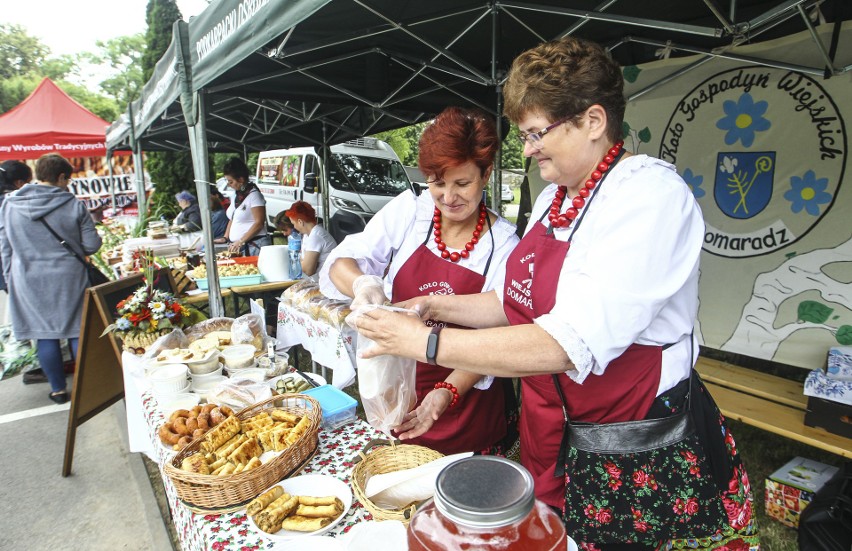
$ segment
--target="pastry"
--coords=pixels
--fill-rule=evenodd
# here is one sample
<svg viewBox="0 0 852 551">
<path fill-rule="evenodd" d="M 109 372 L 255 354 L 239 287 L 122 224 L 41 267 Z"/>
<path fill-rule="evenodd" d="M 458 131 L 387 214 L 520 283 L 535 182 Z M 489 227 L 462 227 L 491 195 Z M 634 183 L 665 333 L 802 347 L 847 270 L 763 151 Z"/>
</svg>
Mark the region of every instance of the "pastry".
<svg viewBox="0 0 852 551">
<path fill-rule="evenodd" d="M 206 460 L 202 454 L 193 454 L 183 459 L 181 466 L 182 470 L 194 473 L 207 475 L 210 474 L 209 467 Z"/>
</svg>

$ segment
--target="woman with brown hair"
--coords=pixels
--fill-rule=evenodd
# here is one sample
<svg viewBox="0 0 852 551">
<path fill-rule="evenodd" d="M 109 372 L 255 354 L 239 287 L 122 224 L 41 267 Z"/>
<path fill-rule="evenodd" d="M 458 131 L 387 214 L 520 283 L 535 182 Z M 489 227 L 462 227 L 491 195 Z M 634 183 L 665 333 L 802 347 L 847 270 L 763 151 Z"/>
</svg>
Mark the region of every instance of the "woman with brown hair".
<svg viewBox="0 0 852 551">
<path fill-rule="evenodd" d="M 491 173 L 498 142 L 494 120 L 480 111 L 451 107 L 443 111 L 425 130 L 420 141 L 419 167 L 428 180 L 428 193 L 404 192 L 389 203 L 369 222 L 363 232 L 348 236 L 330 255 L 320 273 L 320 283 L 323 293 L 334 298 L 354 297 L 352 308 L 365 304 L 383 304 L 389 299 L 397 302 L 424 295 L 477 293 L 502 287 L 501 267 L 517 242 L 514 225 L 486 209 L 483 193 Z M 417 404 L 397 430 L 401 439 L 449 454 L 465 451 L 488 451 L 515 439 L 509 432 L 506 410 L 514 397 L 509 382 L 464 372 L 447 370 L 436 365 L 433 358 L 421 358 L 417 365 L 416 386 Z M 442 327 L 447 323 L 441 317 L 426 321 L 432 327 Z"/>
<path fill-rule="evenodd" d="M 515 58 L 505 86 L 505 115 L 519 127 L 525 155 L 536 159 L 543 179 L 552 182 L 537 198 L 525 235 L 505 264 L 505 284 L 499 295 L 427 296 L 402 303 L 420 309 L 421 315 L 482 328 L 475 331 L 443 330 L 439 340 L 417 321 L 389 312 L 373 311 L 358 319 L 358 331 L 378 343 L 362 356 L 390 354 L 418 359 L 437 347 L 436 361 L 460 372 L 522 377 L 521 462 L 534 476 L 536 497 L 560 511 L 569 533 L 587 549 L 750 549 L 759 545 L 748 478 L 729 428 L 693 368 L 698 349 L 693 332 L 698 306 L 699 261 L 705 228 L 698 204 L 673 165 L 648 156 L 626 152 L 620 139 L 625 106 L 621 69 L 601 45 L 568 36 L 536 47 Z"/>
<path fill-rule="evenodd" d="M 16 339 L 36 339 L 39 362 L 51 385 L 50 400 L 60 404 L 69 401 L 59 339 L 68 339 L 73 356 L 76 356 L 84 294 L 89 282 L 86 268 L 67 247 L 81 257 L 93 254 L 101 247 L 101 241 L 86 205 L 66 190 L 72 173 L 72 166 L 67 160 L 57 154 L 47 154 L 37 160 L 35 173 L 38 184 L 26 184 L 18 191 L 8 196 L 0 209 L 0 248 L 4 273 L 9 289 L 9 302 Z M 65 241 L 62 245 L 54 233 Z"/>
</svg>

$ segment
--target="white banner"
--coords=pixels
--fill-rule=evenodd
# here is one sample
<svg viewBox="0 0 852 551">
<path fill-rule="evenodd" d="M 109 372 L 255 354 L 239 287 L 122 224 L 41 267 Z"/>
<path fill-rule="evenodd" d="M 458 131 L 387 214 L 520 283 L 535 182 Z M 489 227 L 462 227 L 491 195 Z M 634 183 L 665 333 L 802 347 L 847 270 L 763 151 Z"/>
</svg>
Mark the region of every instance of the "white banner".
<svg viewBox="0 0 852 551">
<path fill-rule="evenodd" d="M 825 79 L 788 70 L 716 58 L 652 90 L 653 84 L 696 61 L 694 57 L 663 61 L 625 69 L 628 93 L 652 89 L 629 104 L 625 118 L 626 146 L 632 151 L 656 156 L 675 164 L 700 204 L 706 223 L 700 283 L 699 337 L 709 347 L 808 368 L 824 366 L 828 347 L 852 344 L 852 187 L 847 180 L 849 164 L 847 122 L 852 114 L 851 73 Z M 822 60 L 808 32 L 773 42 L 739 49 L 735 53 L 759 58 L 767 50 L 784 52 L 790 64 L 820 66 Z M 835 67 L 852 64 L 852 48 L 839 48 Z M 840 44 L 852 42 L 852 26 L 847 24 L 840 37 Z M 830 27 L 822 27 L 819 32 L 824 44 L 831 43 Z M 636 192 L 654 194 L 651 188 Z"/>
</svg>

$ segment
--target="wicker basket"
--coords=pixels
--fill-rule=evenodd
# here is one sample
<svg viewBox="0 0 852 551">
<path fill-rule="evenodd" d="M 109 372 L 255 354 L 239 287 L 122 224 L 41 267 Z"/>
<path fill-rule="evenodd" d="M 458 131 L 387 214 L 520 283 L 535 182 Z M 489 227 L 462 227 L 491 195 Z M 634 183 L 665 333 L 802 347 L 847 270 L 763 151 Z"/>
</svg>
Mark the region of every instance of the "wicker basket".
<svg viewBox="0 0 852 551">
<path fill-rule="evenodd" d="M 314 452 L 318 444 L 318 431 L 321 423 L 322 413 L 319 403 L 309 396 L 298 394 L 287 394 L 276 396 L 239 411 L 236 415 L 239 420 L 245 420 L 269 408 L 280 408 L 299 416 L 308 415 L 310 424 L 297 441 L 272 460 L 252 470 L 222 477 L 192 473 L 180 469 L 183 459 L 199 450 L 204 437 L 195 439 L 173 458 L 172 462 L 164 464 L 163 469 L 173 483 L 179 498 L 195 509 L 221 509 L 248 502 L 292 472 L 298 470 Z"/>
<path fill-rule="evenodd" d="M 372 515 L 375 520 L 398 520 L 407 525 L 416 511 L 416 504 L 411 504 L 402 509 L 394 510 L 380 508 L 367 498 L 364 493 L 368 479 L 372 476 L 417 467 L 443 457 L 441 453 L 426 447 L 401 444 L 395 445 L 387 440 L 378 439 L 370 441 L 360 453 L 360 460 L 353 469 L 351 480 L 351 486 L 356 497 Z"/>
</svg>

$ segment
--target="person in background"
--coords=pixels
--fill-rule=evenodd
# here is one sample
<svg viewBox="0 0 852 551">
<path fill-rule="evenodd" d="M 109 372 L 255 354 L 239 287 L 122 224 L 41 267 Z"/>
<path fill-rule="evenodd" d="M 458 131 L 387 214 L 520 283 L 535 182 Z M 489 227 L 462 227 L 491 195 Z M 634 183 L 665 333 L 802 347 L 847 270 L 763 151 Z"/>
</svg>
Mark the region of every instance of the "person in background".
<svg viewBox="0 0 852 551">
<path fill-rule="evenodd" d="M 184 190 L 175 195 L 177 202 L 181 209 L 181 211 L 175 219 L 172 227 L 176 227 L 179 231 L 192 232 L 201 230 L 202 226 L 200 208 L 194 195 L 188 191 Z"/>
<path fill-rule="evenodd" d="M 50 400 L 60 404 L 69 401 L 59 339 L 67 339 L 74 357 L 76 357 L 84 295 L 89 280 L 84 265 L 52 235 L 48 226 L 79 255 L 84 257 L 95 253 L 103 244 L 86 206 L 66 189 L 72 173 L 72 165 L 60 155 L 47 154 L 37 160 L 35 173 L 38 183 L 25 185 L 17 192 L 8 196 L 0 208 L 0 253 L 2 257 L 3 273 L 8 286 L 14 333 L 18 339 L 36 339 L 39 362 L 51 385 Z"/>
<path fill-rule="evenodd" d="M 290 220 L 286 215 L 286 211 L 281 211 L 275 216 L 274 221 L 274 225 L 277 231 L 281 233 L 284 237 L 289 237 L 294 230 L 294 226 Z"/>
<path fill-rule="evenodd" d="M 425 130 L 419 142 L 419 168 L 428 179 L 428 193 L 403 192 L 378 212 L 360 233 L 347 236 L 328 258 L 320 272 L 320 287 L 323 294 L 332 298 L 354 297 L 352 308 L 367 304 L 383 304 L 389 299 L 397 302 L 432 293 L 443 293 L 461 295 L 501 288 L 504 281 L 500 269 L 518 241 L 514 225 L 486 208 L 483 192 L 490 178 L 499 142 L 493 118 L 479 110 L 450 107 L 441 112 Z M 510 381 L 442 368 L 427 358 L 418 358 L 416 373 L 416 405 L 396 430 L 401 440 L 428 447 L 445 454 L 462 452 L 505 453 L 516 438 L 510 412 L 514 410 L 514 392 Z M 426 323 L 435 328 L 443 327 L 449 321 L 437 316 Z M 463 320 L 454 320 L 459 326 L 468 324 Z"/>
<path fill-rule="evenodd" d="M 244 161 L 238 157 L 233 157 L 224 164 L 223 172 L 228 184 L 236 193 L 234 201 L 227 210 L 227 215 L 230 220 L 224 237 L 214 241 L 220 243 L 229 243 L 229 251 L 249 256 L 255 256 L 259 254 L 260 248 L 272 244 L 266 229 L 266 202 L 256 185 L 249 180 L 249 171 Z"/>
<path fill-rule="evenodd" d="M 16 191 L 31 181 L 33 176 L 31 168 L 23 162 L 14 160 L 9 160 L 0 164 L 0 207 L 7 195 Z M 6 283 L 0 268 L 0 290 L 7 290 Z M 8 316 L 9 311 L 8 308 L 6 311 Z"/>
<path fill-rule="evenodd" d="M 7 194 L 15 192 L 26 184 L 31 182 L 33 178 L 32 169 L 26 164 L 20 161 L 14 160 L 9 160 L 0 164 L 0 204 L 1 206 Z M 48 383 L 48 379 L 40 367 L 34 368 L 25 370 L 22 374 L 22 380 L 24 384 Z M 0 265 L 0 290 L 7 291 L 6 281 L 3 276 L 2 265 Z M 3 325 L 9 325 L 11 317 L 10 309 L 6 306 L 4 313 Z"/>
<path fill-rule="evenodd" d="M 220 198 L 221 194 L 215 194 L 211 193 L 210 200 L 211 219 L 212 229 L 214 239 L 221 238 L 225 236 L 229 221 L 227 215 Z"/>
<path fill-rule="evenodd" d="M 296 201 L 285 212 L 285 216 L 288 217 L 294 229 L 302 235 L 301 256 L 302 273 L 308 276 L 313 276 L 321 269 L 332 250 L 337 246 L 337 242 L 322 226 L 318 225 L 315 210 L 310 204 L 304 201 Z"/>
<path fill-rule="evenodd" d="M 728 425 L 693 369 L 698 350 L 693 331 L 698 309 L 699 263 L 705 228 L 699 205 L 673 165 L 649 156 L 624 152 L 621 139 L 625 102 L 621 69 L 602 46 L 586 40 L 567 37 L 529 49 L 514 60 L 504 88 L 504 115 L 519 127 L 525 156 L 536 158 L 543 180 L 553 182 L 538 195 L 525 235 L 505 265 L 505 285 L 499 292 L 465 296 L 433 295 L 402 303 L 421 312 L 421 317 L 467 321 L 476 331 L 444 330 L 436 343 L 438 363 L 471 373 L 522 377 L 521 462 L 533 474 L 536 497 L 562 512 L 563 520 L 576 531 L 587 531 L 580 542 L 585 549 L 755 549 L 760 546 L 748 477 Z M 567 454 L 561 447 L 565 418 L 611 430 L 614 423 L 673 417 L 687 408 L 696 433 L 674 445 L 622 452 L 624 442 L 590 440 L 601 452 L 580 451 L 569 440 Z M 431 332 L 424 324 L 390 312 L 374 311 L 358 318 L 358 331 L 378 344 L 362 355 L 390 354 L 423 360 Z M 647 430 L 630 435 L 645 440 L 658 436 Z M 631 493 L 649 496 L 635 507 Z M 606 506 L 589 498 L 608 495 Z"/>
</svg>

